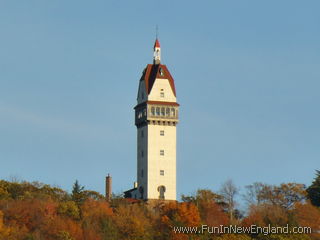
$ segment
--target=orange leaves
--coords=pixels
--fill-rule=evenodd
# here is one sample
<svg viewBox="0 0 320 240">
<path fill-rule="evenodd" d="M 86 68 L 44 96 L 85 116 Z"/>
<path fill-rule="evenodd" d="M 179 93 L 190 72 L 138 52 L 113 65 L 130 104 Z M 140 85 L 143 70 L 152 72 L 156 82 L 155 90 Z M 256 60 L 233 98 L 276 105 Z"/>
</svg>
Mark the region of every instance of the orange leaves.
<svg viewBox="0 0 320 240">
<path fill-rule="evenodd" d="M 4 227 L 3 218 L 3 213 L 4 212 L 0 211 L 0 239 L 4 237 L 8 237 L 9 233 L 10 233 L 10 229 L 5 226 Z"/>
<path fill-rule="evenodd" d="M 162 236 L 166 236 L 170 239 L 176 240 L 180 240 L 189 239 L 187 234 L 178 233 L 174 233 L 173 228 L 182 226 L 185 227 L 196 227 L 200 225 L 200 217 L 198 209 L 193 203 L 189 203 L 183 202 L 181 203 L 175 202 L 164 203 L 160 210 L 160 229 Z"/>
<path fill-rule="evenodd" d="M 33 230 L 44 224 L 48 219 L 56 214 L 56 204 L 50 200 L 46 201 L 34 199 L 30 200 L 24 200 L 6 201 L 7 208 L 3 210 L 7 218 L 9 223 L 14 223 L 20 226 L 26 226 L 28 229 Z"/>
<path fill-rule="evenodd" d="M 320 233 L 319 235 L 320 227 L 320 209 L 312 205 L 312 204 L 308 202 L 304 204 L 298 203 L 295 205 L 295 209 L 294 214 L 299 225 L 303 227 L 310 227 L 314 230 L 312 231 L 318 232 L 317 236 L 320 238 Z"/>
<path fill-rule="evenodd" d="M 229 219 L 228 215 L 224 212 L 221 206 L 214 202 L 206 202 L 201 204 L 201 208 L 199 207 L 201 210 L 202 219 L 207 225 L 211 226 L 215 226 L 226 225 L 229 223 Z"/>
<path fill-rule="evenodd" d="M 83 218 L 92 217 L 99 218 L 108 217 L 114 214 L 113 213 L 113 212 L 108 203 L 109 202 L 103 201 L 99 201 L 88 198 L 84 203 L 81 208 Z"/>
<path fill-rule="evenodd" d="M 146 239 L 150 238 L 150 231 L 152 226 L 150 220 L 147 215 L 144 207 L 137 204 L 132 204 L 128 205 L 121 205 L 116 209 L 115 214 L 113 218 L 116 225 L 123 240 L 128 239 L 128 240 L 133 239 Z"/>
<path fill-rule="evenodd" d="M 46 223 L 43 227 L 39 228 L 40 231 L 41 229 L 42 236 L 45 236 L 45 239 L 51 239 L 49 240 L 60 239 L 57 237 L 66 236 L 70 236 L 72 239 L 77 240 L 83 240 L 82 228 L 81 227 L 78 223 L 70 219 L 57 216 Z"/>
<path fill-rule="evenodd" d="M 103 223 L 105 219 L 109 219 L 113 214 L 113 212 L 109 205 L 106 201 L 99 201 L 88 198 L 81 207 L 82 217 L 82 226 L 85 240 L 96 240 L 101 239 L 100 233 L 101 231 L 101 226 Z"/>
<path fill-rule="evenodd" d="M 163 220 L 164 219 L 166 221 L 171 220 L 171 223 L 175 223 L 174 222 L 185 225 L 186 226 L 198 226 L 200 223 L 200 217 L 199 212 L 196 206 L 192 203 L 184 203 L 186 202 L 180 203 L 175 202 L 171 202 L 166 204 L 162 207 Z"/>
<path fill-rule="evenodd" d="M 249 215 L 245 220 L 244 218 L 243 224 L 248 226 L 252 224 L 261 226 L 265 226 L 269 224 L 275 225 L 278 226 L 283 226 L 287 224 L 289 219 L 287 211 L 283 208 L 277 205 L 267 204 L 262 204 L 255 206 L 251 206 L 251 207 L 249 211 Z"/>
<path fill-rule="evenodd" d="M 209 190 L 198 190 L 196 195 L 182 198 L 184 202 L 148 201 L 126 201 L 126 199 L 120 198 L 112 202 L 112 207 L 98 194 L 92 191 L 82 191 L 82 199 L 78 204 L 72 199 L 70 194 L 65 195 L 64 191 L 46 185 L 23 183 L 10 183 L 0 180 L 0 240 L 32 239 L 61 240 L 101 240 L 106 239 L 115 240 L 119 239 L 124 240 L 138 239 L 143 240 L 185 240 L 189 239 L 246 240 L 251 239 L 249 235 L 244 234 L 240 235 L 225 234 L 219 235 L 182 233 L 174 232 L 173 227 L 191 228 L 200 226 L 204 224 L 210 227 L 224 225 L 228 225 L 230 221 L 220 196 Z M 304 186 L 297 184 L 283 184 L 279 186 L 272 186 L 260 184 L 254 194 L 255 201 L 252 201 L 247 218 L 238 220 L 237 224 L 265 226 L 269 224 L 276 226 L 288 224 L 292 226 L 308 226 L 318 231 L 320 224 L 320 210 L 304 200 Z M 289 238 L 292 239 L 310 239 L 305 234 L 302 238 Z M 257 236 L 252 236 L 256 239 L 270 239 Z M 312 239 L 320 239 L 315 233 Z M 272 239 L 290 239 L 281 237 Z"/>
</svg>

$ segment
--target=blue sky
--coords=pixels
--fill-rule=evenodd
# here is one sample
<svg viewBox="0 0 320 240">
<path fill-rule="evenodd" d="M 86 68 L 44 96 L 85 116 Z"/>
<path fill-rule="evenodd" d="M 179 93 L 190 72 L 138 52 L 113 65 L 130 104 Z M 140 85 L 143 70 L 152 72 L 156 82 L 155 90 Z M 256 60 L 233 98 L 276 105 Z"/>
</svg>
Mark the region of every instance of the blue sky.
<svg viewBox="0 0 320 240">
<path fill-rule="evenodd" d="M 135 104 L 139 78 L 145 65 L 152 62 L 152 49 L 155 38 L 155 25 L 159 25 L 159 34 L 162 50 L 162 62 L 167 65 L 176 82 L 177 95 L 180 105 L 180 123 L 178 127 L 178 195 L 191 193 L 200 188 L 218 189 L 224 181 L 230 178 L 241 188 L 256 181 L 274 184 L 285 182 L 296 182 L 310 184 L 319 165 L 320 151 L 320 114 L 319 110 L 320 94 L 320 28 L 319 1 L 272 0 L 266 1 L 243 0 L 173 1 L 111 1 L 39 0 L 21 1 L 0 1 L 0 178 L 7 179 L 14 177 L 29 181 L 39 181 L 59 186 L 69 191 L 76 178 L 87 188 L 104 193 L 104 177 L 109 172 L 113 177 L 113 190 L 117 193 L 131 188 L 136 177 L 136 133 L 133 108 Z"/>
</svg>

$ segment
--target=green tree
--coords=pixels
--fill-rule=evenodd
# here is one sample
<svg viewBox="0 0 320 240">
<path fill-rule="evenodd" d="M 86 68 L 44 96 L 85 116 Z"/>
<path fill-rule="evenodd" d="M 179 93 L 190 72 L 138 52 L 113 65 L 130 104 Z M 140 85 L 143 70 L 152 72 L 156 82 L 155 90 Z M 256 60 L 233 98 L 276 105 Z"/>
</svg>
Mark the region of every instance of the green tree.
<svg viewBox="0 0 320 240">
<path fill-rule="evenodd" d="M 58 239 L 61 240 L 73 240 L 73 239 L 68 232 L 64 231 L 60 231 L 58 235 L 57 236 Z"/>
<path fill-rule="evenodd" d="M 314 180 L 311 185 L 307 188 L 307 195 L 311 202 L 314 206 L 320 207 L 320 171 L 318 170 L 316 170 L 316 176 Z"/>
<path fill-rule="evenodd" d="M 73 201 L 77 203 L 79 205 L 83 203 L 85 199 L 84 190 L 84 186 L 81 186 L 78 181 L 77 179 L 73 186 L 71 197 Z"/>
<path fill-rule="evenodd" d="M 65 216 L 70 217 L 73 219 L 78 220 L 80 217 L 80 212 L 79 208 L 75 202 L 73 201 L 67 201 L 65 202 L 60 202 L 60 203 L 58 207 L 57 212 L 61 215 Z"/>
</svg>

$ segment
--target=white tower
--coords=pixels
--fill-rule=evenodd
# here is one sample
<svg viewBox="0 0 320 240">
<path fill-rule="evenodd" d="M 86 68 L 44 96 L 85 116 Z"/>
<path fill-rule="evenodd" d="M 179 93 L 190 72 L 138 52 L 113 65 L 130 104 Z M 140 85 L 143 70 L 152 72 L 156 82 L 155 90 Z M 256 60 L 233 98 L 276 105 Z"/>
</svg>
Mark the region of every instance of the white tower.
<svg viewBox="0 0 320 240">
<path fill-rule="evenodd" d="M 146 200 L 159 199 L 172 200 L 176 200 L 176 126 L 178 122 L 178 109 L 179 105 L 176 99 L 176 94 L 174 80 L 165 65 L 161 64 L 161 50 L 159 41 L 156 39 L 154 47 L 154 57 L 153 64 L 148 64 L 144 70 L 139 83 L 139 87 L 137 99 L 137 104 L 135 108 L 135 124 L 137 127 L 137 180 L 138 184 L 136 190 L 132 192 L 133 197 Z"/>
</svg>

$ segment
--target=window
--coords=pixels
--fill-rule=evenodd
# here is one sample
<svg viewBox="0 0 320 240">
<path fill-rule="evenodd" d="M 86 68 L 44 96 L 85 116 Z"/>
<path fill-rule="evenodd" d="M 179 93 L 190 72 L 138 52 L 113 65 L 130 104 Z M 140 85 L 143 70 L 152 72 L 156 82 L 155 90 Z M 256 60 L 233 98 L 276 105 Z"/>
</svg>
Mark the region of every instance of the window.
<svg viewBox="0 0 320 240">
<path fill-rule="evenodd" d="M 161 67 L 159 70 L 160 75 L 163 76 L 164 74 L 163 69 Z"/>
<path fill-rule="evenodd" d="M 157 107 L 156 110 L 156 115 L 159 116 L 160 114 L 160 107 Z"/>
<path fill-rule="evenodd" d="M 160 170 L 160 175 L 163 176 L 164 176 L 164 170 Z"/>
<path fill-rule="evenodd" d="M 175 109 L 173 108 L 171 108 L 171 114 L 174 118 L 175 114 Z"/>
<path fill-rule="evenodd" d="M 144 157 L 144 152 L 145 151 L 141 150 L 141 157 Z"/>
<path fill-rule="evenodd" d="M 164 150 L 160 150 L 160 155 L 163 156 L 164 156 Z"/>
<path fill-rule="evenodd" d="M 166 108 L 166 116 L 170 116 L 170 108 Z"/>
<path fill-rule="evenodd" d="M 166 189 L 165 186 L 159 186 L 157 190 L 158 190 L 159 194 L 159 199 L 160 199 L 164 200 L 165 198 L 165 193 Z"/>
<path fill-rule="evenodd" d="M 155 114 L 155 108 L 153 107 L 151 107 L 151 115 L 154 116 Z"/>
<path fill-rule="evenodd" d="M 164 130 L 160 130 L 160 136 L 164 136 Z"/>
<path fill-rule="evenodd" d="M 160 92 L 160 97 L 163 98 L 164 98 L 164 92 Z"/>
<path fill-rule="evenodd" d="M 161 109 L 161 116 L 165 116 L 165 108 L 163 106 Z"/>
</svg>

